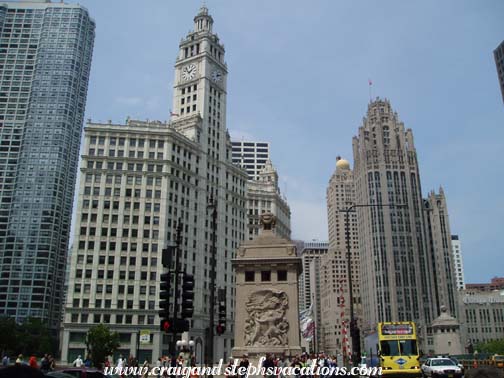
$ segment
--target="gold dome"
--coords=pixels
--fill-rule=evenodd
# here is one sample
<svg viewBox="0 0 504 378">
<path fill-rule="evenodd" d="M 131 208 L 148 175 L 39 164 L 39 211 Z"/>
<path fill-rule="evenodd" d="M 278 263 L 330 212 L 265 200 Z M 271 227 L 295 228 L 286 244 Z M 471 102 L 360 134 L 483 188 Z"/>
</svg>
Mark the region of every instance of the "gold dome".
<svg viewBox="0 0 504 378">
<path fill-rule="evenodd" d="M 337 159 L 336 166 L 336 167 L 340 169 L 349 170 L 350 168 L 350 164 L 347 160 L 343 159 L 339 158 L 341 159 Z"/>
</svg>

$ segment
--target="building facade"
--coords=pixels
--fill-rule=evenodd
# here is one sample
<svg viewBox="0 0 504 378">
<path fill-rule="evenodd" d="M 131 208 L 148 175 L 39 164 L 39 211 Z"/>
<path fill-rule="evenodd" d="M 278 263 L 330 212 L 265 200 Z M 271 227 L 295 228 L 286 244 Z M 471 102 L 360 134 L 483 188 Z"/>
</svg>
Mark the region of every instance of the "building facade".
<svg viewBox="0 0 504 378">
<path fill-rule="evenodd" d="M 354 177 L 348 161 L 337 157 L 335 172 L 330 179 L 326 193 L 329 241 L 329 248 L 328 253 L 321 257 L 321 274 L 323 285 L 321 285 L 321 325 L 320 330 L 323 350 L 331 354 L 340 353 L 343 347 L 344 329 L 348 327 L 351 317 L 349 305 L 350 303 L 347 246 L 347 234 L 346 214 L 342 211 L 355 202 L 355 196 Z M 354 315 L 360 323 L 362 317 L 360 288 L 360 270 L 359 247 L 357 213 L 353 211 L 348 213 L 352 278 L 352 290 L 354 306 Z"/>
<path fill-rule="evenodd" d="M 458 290 L 463 290 L 465 287 L 464 271 L 462 250 L 461 243 L 458 235 L 452 235 L 451 237 L 452 251 L 454 268 L 454 272 L 456 281 L 456 286 Z"/>
<path fill-rule="evenodd" d="M 496 277 L 492 278 L 490 283 L 470 283 L 465 285 L 465 288 L 470 291 L 485 291 L 504 290 L 504 277 Z"/>
<path fill-rule="evenodd" d="M 243 141 L 232 141 L 232 159 L 234 163 L 239 165 L 246 170 L 249 178 L 249 180 L 259 180 L 259 174 L 266 165 L 267 161 L 270 160 L 270 146 L 269 142 Z"/>
<path fill-rule="evenodd" d="M 234 305 L 234 278 L 230 262 L 246 233 L 246 172 L 232 163 L 232 149 L 226 125 L 226 92 L 227 68 L 224 58 L 224 48 L 213 30 L 213 20 L 204 5 L 194 19 L 194 29 L 181 42 L 175 66 L 173 113 L 178 114 L 170 123 L 131 121 L 121 125 L 89 123 L 86 128 L 78 203 L 80 217 L 76 223 L 74 247 L 65 316 L 62 361 L 70 361 L 84 351 L 83 336 L 93 324 L 106 323 L 121 336 L 121 354 L 135 355 L 139 329 L 150 332 L 150 343 L 141 346 L 139 359 L 152 361 L 168 353 L 169 337 L 159 331 L 159 291 L 162 248 L 174 244 L 177 224 L 182 223 L 181 265 L 185 272 L 193 274 L 195 279 L 194 315 L 190 324 L 189 338 L 195 341 L 196 362 L 203 362 L 209 324 L 210 297 L 218 291 L 210 288 L 210 262 L 213 230 L 210 204 L 217 204 L 215 289 L 226 289 L 228 326 L 224 335 L 214 338 L 214 359 L 229 357 L 232 348 Z"/>
<path fill-rule="evenodd" d="M 248 240 L 253 240 L 261 232 L 260 221 L 260 217 L 262 213 L 271 212 L 276 218 L 276 226 L 275 231 L 278 236 L 290 240 L 291 233 L 290 222 L 291 213 L 290 208 L 285 198 L 281 195 L 278 183 L 278 174 L 270 160 L 267 160 L 264 166 L 259 173 L 257 179 L 253 180 L 249 179 L 247 183 L 247 202 L 248 224 Z"/>
<path fill-rule="evenodd" d="M 425 218 L 427 225 L 427 245 L 431 255 L 433 287 L 433 299 L 435 302 L 435 307 L 439 312 L 443 306 L 449 314 L 457 319 L 459 309 L 456 282 L 455 266 L 453 256 L 453 249 L 447 205 L 444 191 L 441 187 L 438 193 L 431 191 L 424 203 Z M 436 313 L 435 317 L 441 313 Z"/>
<path fill-rule="evenodd" d="M 387 100 L 378 99 L 369 104 L 367 114 L 357 136 L 353 139 L 354 161 L 354 175 L 356 194 L 356 203 L 377 205 L 384 204 L 406 204 L 408 208 L 372 207 L 358 209 L 358 231 L 360 240 L 361 264 L 361 294 L 365 321 L 364 328 L 374 328 L 378 321 L 416 321 L 423 329 L 433 320 L 432 295 L 432 282 L 430 278 L 430 268 L 431 264 L 425 243 L 425 228 L 418 162 L 411 129 L 406 130 Z"/>
<path fill-rule="evenodd" d="M 21 2 L 4 2 L 0 4 L 0 183 L 0 241 L 2 277 L 0 281 L 0 315 L 14 317 L 19 323 L 30 317 L 41 318 L 56 333 L 61 320 L 65 271 L 80 143 L 95 33 L 95 25 L 86 9 L 78 5 L 33 0 Z"/>
<path fill-rule="evenodd" d="M 327 253 L 328 249 L 328 242 L 324 241 L 317 241 L 305 242 L 301 241 L 298 245 L 298 253 L 302 260 L 302 273 L 299 279 L 299 312 L 309 308 L 312 302 L 312 291 L 310 283 L 310 265 L 311 261 Z"/>
<path fill-rule="evenodd" d="M 496 65 L 499 83 L 502 96 L 504 103 L 504 40 L 494 51 L 494 57 Z"/>
<path fill-rule="evenodd" d="M 328 250 L 328 242 L 324 241 L 312 241 L 308 242 L 300 241 L 296 241 L 298 254 L 301 259 L 302 265 L 302 271 L 299 277 L 298 288 L 299 286 L 299 313 L 311 307 L 311 316 L 315 324 L 315 330 L 313 338 L 310 342 L 302 339 L 302 345 L 308 350 L 313 352 L 318 350 L 322 347 L 320 333 L 321 317 L 321 308 L 320 295 L 321 289 L 320 262 L 320 257 L 326 254 Z"/>
<path fill-rule="evenodd" d="M 494 340 L 500 340 L 504 338 L 504 289 L 489 291 L 470 289 L 459 291 L 460 299 L 460 310 L 461 318 L 462 342 L 465 347 Z"/>
</svg>

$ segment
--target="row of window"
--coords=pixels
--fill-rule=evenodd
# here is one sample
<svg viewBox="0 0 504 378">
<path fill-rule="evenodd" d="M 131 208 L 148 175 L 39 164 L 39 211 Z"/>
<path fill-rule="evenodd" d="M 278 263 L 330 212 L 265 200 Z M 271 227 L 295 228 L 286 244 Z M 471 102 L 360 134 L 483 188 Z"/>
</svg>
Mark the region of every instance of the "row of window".
<svg viewBox="0 0 504 378">
<path fill-rule="evenodd" d="M 111 323 L 111 314 L 86 314 L 88 313 L 76 314 L 75 313 L 71 315 L 71 323 L 87 323 L 91 320 L 92 323 L 103 323 L 107 324 Z M 116 320 L 114 324 L 124 324 L 129 325 L 133 324 L 133 315 L 128 315 L 116 314 Z M 154 324 L 155 315 L 138 315 L 138 321 L 134 324 L 145 324 L 150 325 Z"/>
<path fill-rule="evenodd" d="M 260 276 L 261 282 L 268 282 L 272 281 L 272 272 L 268 270 L 269 271 L 262 271 L 260 272 Z M 254 271 L 245 271 L 245 282 L 255 282 L 256 278 L 256 272 Z M 277 281 L 281 282 L 282 281 L 287 281 L 287 271 L 285 270 L 278 270 L 276 271 Z"/>
<path fill-rule="evenodd" d="M 125 146 L 126 141 L 127 139 L 130 147 L 143 147 L 147 145 L 151 148 L 164 148 L 164 140 L 158 140 L 148 139 L 150 140 L 142 139 L 131 138 L 119 137 L 120 138 L 114 137 L 109 137 L 109 145 L 114 146 L 116 145 L 121 146 Z M 105 145 L 106 138 L 103 136 L 96 136 L 92 135 L 90 138 L 90 145 Z"/>
</svg>

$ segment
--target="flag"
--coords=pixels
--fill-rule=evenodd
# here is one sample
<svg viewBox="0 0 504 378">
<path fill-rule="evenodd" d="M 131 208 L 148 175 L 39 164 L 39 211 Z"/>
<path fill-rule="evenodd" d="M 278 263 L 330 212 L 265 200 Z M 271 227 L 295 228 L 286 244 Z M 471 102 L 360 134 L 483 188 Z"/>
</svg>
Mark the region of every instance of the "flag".
<svg viewBox="0 0 504 378">
<path fill-rule="evenodd" d="M 308 307 L 310 308 L 304 310 L 300 312 L 299 316 L 300 322 L 301 335 L 305 340 L 310 341 L 312 340 L 315 332 L 315 323 L 313 319 L 312 306 Z"/>
<path fill-rule="evenodd" d="M 179 114 L 175 113 L 170 110 L 170 115 L 171 117 L 176 116 L 177 116 L 178 118 Z"/>
<path fill-rule="evenodd" d="M 368 83 L 370 87 L 372 84 L 372 83 L 371 79 L 368 79 Z"/>
</svg>

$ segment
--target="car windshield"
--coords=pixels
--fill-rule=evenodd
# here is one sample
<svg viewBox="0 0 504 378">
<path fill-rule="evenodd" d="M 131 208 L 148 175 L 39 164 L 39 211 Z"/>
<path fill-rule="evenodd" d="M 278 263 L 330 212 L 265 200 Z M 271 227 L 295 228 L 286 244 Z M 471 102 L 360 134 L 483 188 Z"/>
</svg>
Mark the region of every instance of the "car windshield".
<svg viewBox="0 0 504 378">
<path fill-rule="evenodd" d="M 434 359 L 436 360 L 432 360 L 431 366 L 454 366 L 455 364 L 452 360 L 448 359 Z"/>
<path fill-rule="evenodd" d="M 498 361 L 504 361 L 504 356 L 495 356 L 495 360 Z"/>
</svg>

